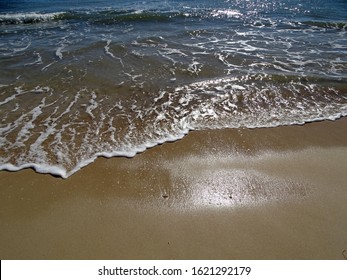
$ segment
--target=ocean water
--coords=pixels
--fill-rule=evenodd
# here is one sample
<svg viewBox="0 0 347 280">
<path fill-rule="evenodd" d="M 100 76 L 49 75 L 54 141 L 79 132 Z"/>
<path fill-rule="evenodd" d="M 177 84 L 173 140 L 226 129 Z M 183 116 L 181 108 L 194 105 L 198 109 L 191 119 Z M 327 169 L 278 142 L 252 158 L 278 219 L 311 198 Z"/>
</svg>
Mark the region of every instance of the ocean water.
<svg viewBox="0 0 347 280">
<path fill-rule="evenodd" d="M 105 0 L 88 1 L 76 0 L 55 1 L 51 0 L 0 0 L 0 170 L 18 170 L 31 167 L 39 172 L 52 174 L 66 178 L 99 157 L 132 156 L 159 143 L 181 139 L 191 130 L 223 128 L 255 128 L 299 124 L 319 120 L 333 120 L 347 115 L 347 1 L 343 0 L 228 0 L 224 1 L 188 0 L 147 0 L 141 1 L 121 0 L 117 1 Z"/>
</svg>

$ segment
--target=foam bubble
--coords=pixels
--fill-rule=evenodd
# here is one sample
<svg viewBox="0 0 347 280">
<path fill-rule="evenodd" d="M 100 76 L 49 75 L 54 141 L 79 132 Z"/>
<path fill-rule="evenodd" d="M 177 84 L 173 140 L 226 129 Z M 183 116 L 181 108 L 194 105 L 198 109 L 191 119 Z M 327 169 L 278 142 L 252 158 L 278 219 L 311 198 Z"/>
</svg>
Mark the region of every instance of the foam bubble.
<svg viewBox="0 0 347 280">
<path fill-rule="evenodd" d="M 59 17 L 59 16 L 64 14 L 63 12 L 49 13 L 41 13 L 32 12 L 28 13 L 16 13 L 0 14 L 0 24 L 18 24 L 35 23 L 53 20 L 54 19 Z"/>
<path fill-rule="evenodd" d="M 56 55 L 61 61 L 63 59 L 63 55 L 62 50 L 65 48 L 62 46 L 60 47 L 58 47 L 55 54 L 56 54 Z"/>
<path fill-rule="evenodd" d="M 234 18 L 240 18 L 242 15 L 243 14 L 239 11 L 237 10 L 227 9 L 225 10 L 213 10 L 211 14 L 213 18 L 214 17 L 218 17 L 225 16 L 229 18 L 233 17 Z"/>
<path fill-rule="evenodd" d="M 55 166 L 43 164 L 27 163 L 20 165 L 7 164 L 9 163 L 5 164 L 1 164 L 0 166 L 0 170 L 14 171 L 18 171 L 24 169 L 33 168 L 36 172 L 44 174 L 50 174 L 56 176 L 58 176 L 64 178 L 64 179 L 68 177 L 67 173 L 65 169 L 59 166 Z"/>
</svg>

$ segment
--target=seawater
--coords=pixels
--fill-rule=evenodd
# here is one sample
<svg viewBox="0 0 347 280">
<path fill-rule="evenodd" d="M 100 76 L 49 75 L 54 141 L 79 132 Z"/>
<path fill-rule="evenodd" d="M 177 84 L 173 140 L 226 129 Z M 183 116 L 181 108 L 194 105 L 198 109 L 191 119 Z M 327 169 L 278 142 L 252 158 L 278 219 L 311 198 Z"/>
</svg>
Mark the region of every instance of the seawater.
<svg viewBox="0 0 347 280">
<path fill-rule="evenodd" d="M 320 0 L 232 0 L 222 1 L 190 0 L 132 1 L 128 0 L 70 1 L 36 0 L 18 1 L 2 0 L 0 7 L 0 169 L 17 170 L 30 167 L 39 172 L 53 174 L 66 178 L 99 157 L 132 156 L 159 143 L 180 139 L 191 130 L 222 128 L 246 128 L 269 127 L 297 124 L 318 120 L 333 120 L 347 115 L 347 2 L 343 0 L 324 1 Z"/>
</svg>

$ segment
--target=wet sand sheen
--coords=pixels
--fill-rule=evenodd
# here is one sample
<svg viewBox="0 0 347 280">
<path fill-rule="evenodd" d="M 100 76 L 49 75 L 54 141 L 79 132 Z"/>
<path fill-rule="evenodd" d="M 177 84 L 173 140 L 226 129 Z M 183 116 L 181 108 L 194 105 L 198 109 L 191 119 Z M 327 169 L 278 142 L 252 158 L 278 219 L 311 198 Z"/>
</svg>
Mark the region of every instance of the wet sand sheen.
<svg viewBox="0 0 347 280">
<path fill-rule="evenodd" d="M 100 159 L 65 180 L 47 175 L 38 174 L 31 170 L 23 170 L 19 172 L 0 172 L 1 187 L 0 192 L 0 258 L 6 259 L 193 259 L 343 259 L 343 251 L 347 249 L 347 179 L 347 118 L 332 122 L 320 122 L 297 126 L 257 129 L 235 129 L 196 131 L 177 142 L 160 145 L 130 159 L 124 158 Z"/>
</svg>

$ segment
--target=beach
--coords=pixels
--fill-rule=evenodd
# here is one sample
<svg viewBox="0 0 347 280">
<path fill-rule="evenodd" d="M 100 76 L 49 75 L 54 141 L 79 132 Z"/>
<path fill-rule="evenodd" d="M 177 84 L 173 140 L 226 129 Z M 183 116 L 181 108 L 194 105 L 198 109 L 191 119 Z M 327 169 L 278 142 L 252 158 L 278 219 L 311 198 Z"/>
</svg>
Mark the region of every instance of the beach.
<svg viewBox="0 0 347 280">
<path fill-rule="evenodd" d="M 0 9 L 0 259 L 233 259 L 328 259 L 341 260 L 347 258 L 347 21 L 347 4 L 342 0 L 324 1 L 275 0 L 249 1 L 169 0 L 117 1 L 107 0 L 81 1 L 20 0 L 3 2 Z"/>
<path fill-rule="evenodd" d="M 100 158 L 66 179 L 38 173 L 31 169 L 26 169 L 16 172 L 0 171 L 0 259 L 341 259 L 346 259 L 347 241 L 347 138 L 347 118 L 334 121 L 313 122 L 303 125 L 284 126 L 272 128 L 244 129 L 227 129 L 192 131 L 181 140 L 156 146 L 133 157 Z"/>
</svg>

